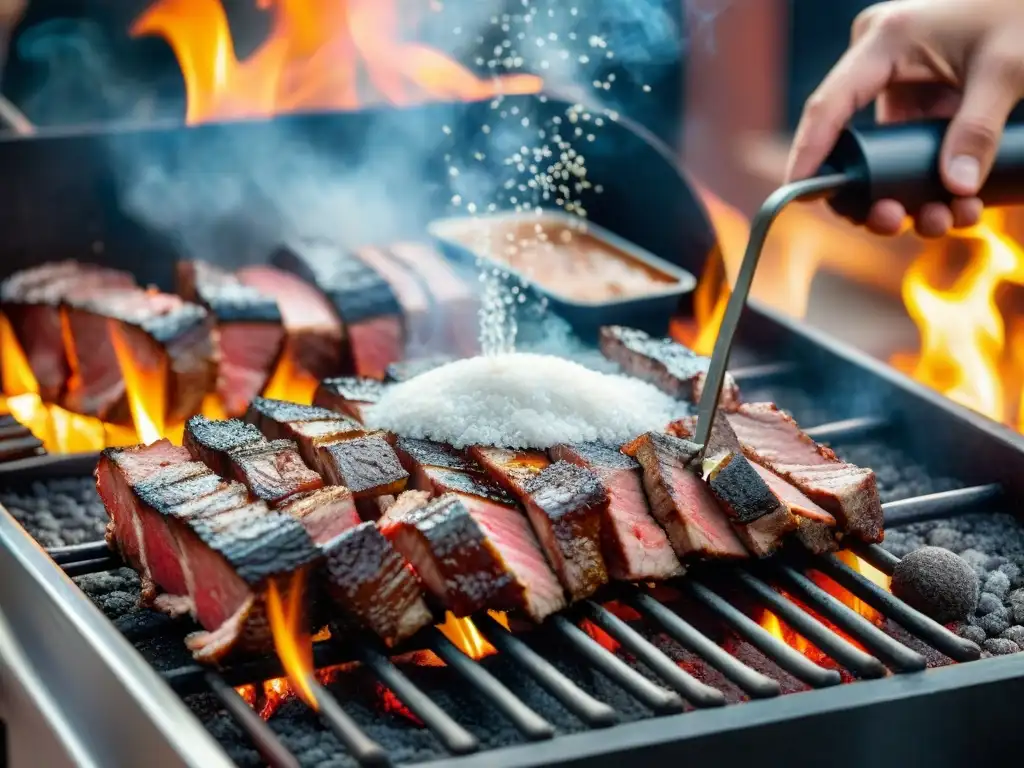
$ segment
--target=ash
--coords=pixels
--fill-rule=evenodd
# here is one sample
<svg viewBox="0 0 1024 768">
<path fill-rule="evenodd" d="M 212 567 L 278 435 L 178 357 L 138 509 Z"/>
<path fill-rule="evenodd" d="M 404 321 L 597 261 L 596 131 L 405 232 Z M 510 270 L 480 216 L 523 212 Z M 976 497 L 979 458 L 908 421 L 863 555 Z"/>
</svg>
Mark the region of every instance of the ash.
<svg viewBox="0 0 1024 768">
<path fill-rule="evenodd" d="M 883 546 L 893 554 L 901 557 L 924 546 L 936 546 L 948 549 L 964 558 L 979 576 L 981 591 L 975 615 L 953 627 L 958 634 L 981 645 L 987 655 L 999 655 L 1018 652 L 1024 648 L 1024 526 L 1010 514 L 992 512 L 969 515 L 935 522 L 921 523 L 887 531 Z"/>
</svg>

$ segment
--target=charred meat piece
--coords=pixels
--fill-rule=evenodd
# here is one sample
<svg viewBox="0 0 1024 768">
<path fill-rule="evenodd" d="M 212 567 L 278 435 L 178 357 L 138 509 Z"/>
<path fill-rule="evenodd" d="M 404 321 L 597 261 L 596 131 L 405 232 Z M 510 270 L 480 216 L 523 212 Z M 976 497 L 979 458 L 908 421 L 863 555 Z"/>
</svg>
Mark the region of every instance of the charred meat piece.
<svg viewBox="0 0 1024 768">
<path fill-rule="evenodd" d="M 457 473 L 466 473 L 482 479 L 485 471 L 477 462 L 462 452 L 446 444 L 429 440 L 394 436 L 393 447 L 403 466 L 412 478 L 412 487 L 429 491 L 435 491 L 429 470 L 435 469 L 453 471 Z M 437 495 L 444 494 L 446 490 L 436 489 Z"/>
<path fill-rule="evenodd" d="M 601 550 L 601 535 L 602 521 L 607 511 L 608 497 L 598 476 L 589 470 L 560 460 L 526 481 L 523 501 L 530 520 L 547 557 L 572 600 L 579 600 L 588 597 L 609 580 Z"/>
<path fill-rule="evenodd" d="M 310 468 L 319 469 L 319 446 L 366 434 L 361 425 L 350 418 L 320 407 L 303 405 L 258 397 L 251 404 L 246 414 L 246 421 L 255 426 L 269 439 L 287 439 L 295 442 L 303 459 Z"/>
<path fill-rule="evenodd" d="M 409 475 L 403 467 L 393 449 L 381 434 L 372 434 L 335 443 L 319 446 L 320 465 L 326 479 L 332 484 L 345 486 L 351 490 L 362 513 L 372 515 L 371 500 L 376 497 L 400 493 L 405 488 Z"/>
<path fill-rule="evenodd" d="M 312 563 L 320 556 L 302 526 L 292 518 L 270 510 L 261 501 L 250 505 L 241 486 L 218 479 L 205 466 L 187 460 L 187 453 L 163 440 L 152 445 L 105 451 L 96 472 L 99 493 L 112 520 L 112 537 L 129 562 L 140 568 L 144 581 L 156 582 L 167 593 L 161 596 L 165 610 L 190 612 L 206 631 L 188 637 L 188 644 L 199 661 L 217 662 L 235 650 L 267 651 L 273 648 L 263 608 L 263 595 L 268 577 L 291 573 Z M 150 583 L 147 598 L 155 591 Z"/>
<path fill-rule="evenodd" d="M 771 403 L 742 405 L 737 412 L 729 415 L 729 422 L 737 433 L 745 454 L 752 460 L 776 473 L 795 486 L 810 499 L 836 517 L 843 532 L 866 542 L 879 543 L 884 537 L 884 520 L 874 472 L 840 460 L 830 448 L 817 444 L 801 430 L 794 420 Z"/>
<path fill-rule="evenodd" d="M 422 506 L 404 503 L 403 497 L 389 510 L 383 532 L 412 564 L 428 590 L 445 608 L 461 618 L 485 609 L 520 610 L 537 622 L 566 605 L 557 581 L 547 565 L 526 520 L 517 510 L 489 503 L 474 504 L 455 494 L 447 494 Z"/>
<path fill-rule="evenodd" d="M 749 549 L 759 556 L 765 556 L 780 546 L 782 537 L 790 531 L 803 526 L 804 531 L 799 538 L 814 542 L 815 549 L 820 549 L 823 535 L 829 532 L 821 530 L 821 523 L 828 523 L 826 519 L 796 501 L 795 488 L 784 488 L 778 483 L 770 484 L 760 472 L 761 468 L 743 454 L 740 441 L 724 411 L 719 409 L 714 420 L 704 455 L 703 470 L 712 492 L 726 510 Z M 669 430 L 687 440 L 691 438 L 696 427 L 696 417 L 689 417 L 669 424 Z M 795 500 L 793 506 L 776 491 L 783 491 Z M 726 470 L 723 477 L 718 476 L 719 470 Z"/>
<path fill-rule="evenodd" d="M 446 343 L 441 349 L 463 356 L 472 356 L 479 353 L 478 322 L 479 301 L 473 286 L 461 277 L 443 255 L 430 244 L 407 242 L 389 245 L 388 253 L 420 276 L 427 286 L 443 321 L 446 335 Z"/>
<path fill-rule="evenodd" d="M 43 444 L 28 428 L 23 426 L 12 415 L 0 415 L 0 463 L 45 454 Z"/>
<path fill-rule="evenodd" d="M 45 402 L 59 402 L 62 391 L 71 373 L 64 346 L 60 307 L 66 295 L 73 289 L 82 290 L 86 289 L 103 290 L 135 287 L 135 281 L 131 274 L 73 261 L 48 263 L 16 273 L 0 283 L 0 306 L 38 384 L 40 397 Z"/>
<path fill-rule="evenodd" d="M 667 394 L 679 399 L 699 403 L 710 361 L 705 357 L 699 356 L 686 347 L 668 338 L 654 338 L 642 331 L 621 326 L 604 326 L 600 332 L 600 348 L 605 357 L 620 365 L 627 374 L 651 383 Z M 740 403 L 739 390 L 733 378 L 727 374 L 719 405 L 729 410 Z"/>
<path fill-rule="evenodd" d="M 637 460 L 643 468 L 643 484 L 654 516 L 666 531 L 676 553 L 680 558 L 717 559 L 746 558 L 748 553 L 709 489 L 699 475 L 697 446 L 675 437 L 651 432 L 644 434 L 622 449 Z"/>
<path fill-rule="evenodd" d="M 385 381 L 393 383 L 403 382 L 453 361 L 454 358 L 446 356 L 433 356 L 394 363 L 387 367 L 385 373 Z"/>
<path fill-rule="evenodd" d="M 754 463 L 752 465 L 772 492 L 788 509 L 797 520 L 797 537 L 808 550 L 815 554 L 821 554 L 838 549 L 837 523 L 834 517 L 791 484 L 770 470 Z"/>
<path fill-rule="evenodd" d="M 110 448 L 102 452 L 95 473 L 98 492 L 110 519 L 107 526 L 106 539 L 108 544 L 117 548 L 124 560 L 138 572 L 143 581 L 143 599 L 151 600 L 155 592 L 146 557 L 143 529 L 138 508 L 139 502 L 134 492 L 135 486 L 171 468 L 192 462 L 187 449 L 173 446 L 166 438 L 147 446 L 128 448 Z"/>
<path fill-rule="evenodd" d="M 212 317 L 204 309 L 172 295 L 138 289 L 104 290 L 86 286 L 71 291 L 64 298 L 65 339 L 71 373 L 62 403 L 69 410 L 120 424 L 131 424 L 131 416 L 117 350 L 130 362 L 136 376 L 148 392 L 162 389 L 165 410 L 161 416 L 165 423 L 179 422 L 199 411 L 205 396 L 213 385 L 216 367 Z"/>
<path fill-rule="evenodd" d="M 526 484 L 550 464 L 550 458 L 542 451 L 517 451 L 500 448 L 480 446 L 474 446 L 469 449 L 470 454 L 499 485 L 520 499 L 527 493 Z"/>
<path fill-rule="evenodd" d="M 350 490 L 341 486 L 329 486 L 291 496 L 278 506 L 279 511 L 288 514 L 299 521 L 307 531 L 314 543 L 320 546 L 355 526 L 361 522 Z"/>
<path fill-rule="evenodd" d="M 241 283 L 275 299 L 281 314 L 286 334 L 284 357 L 304 376 L 317 381 L 326 377 L 338 375 L 344 371 L 343 362 L 347 342 L 343 325 L 328 301 L 315 287 L 289 272 L 267 266 L 252 266 L 236 272 Z"/>
<path fill-rule="evenodd" d="M 422 596 L 419 582 L 408 566 L 407 561 L 392 545 L 373 522 L 362 522 L 341 533 L 323 545 L 327 593 L 355 621 L 375 633 L 389 646 L 397 644 L 431 622 L 433 617 Z"/>
<path fill-rule="evenodd" d="M 284 344 L 285 334 L 282 316 L 275 298 L 244 284 L 233 274 L 202 261 L 182 261 L 177 264 L 177 291 L 184 299 L 205 307 L 216 318 L 219 360 L 216 390 L 229 416 L 240 416 L 253 398 L 261 394 L 272 374 Z"/>
<path fill-rule="evenodd" d="M 614 579 L 629 581 L 660 580 L 682 575 L 683 569 L 664 530 L 651 514 L 643 488 L 643 474 L 638 462 L 614 447 L 596 443 L 554 446 L 549 452 L 555 461 L 566 461 L 591 470 L 600 480 L 609 499 L 601 529 L 602 552 L 610 574 Z"/>
<path fill-rule="evenodd" d="M 401 306 L 391 285 L 376 271 L 357 256 L 329 242 L 306 240 L 280 248 L 272 258 L 273 265 L 298 276 L 319 288 L 344 324 L 347 332 L 350 372 L 363 376 L 382 378 L 387 365 L 402 358 L 405 345 L 405 329 Z"/>
<path fill-rule="evenodd" d="M 252 444 L 235 449 L 228 454 L 232 470 L 231 475 L 245 484 L 254 496 L 275 507 L 296 495 L 323 488 L 324 481 L 318 473 L 307 467 L 299 454 L 295 443 L 287 440 L 275 440 L 259 444 Z"/>
<path fill-rule="evenodd" d="M 365 409 L 379 402 L 387 385 L 378 380 L 356 377 L 338 377 L 323 380 L 316 391 L 313 404 L 348 416 L 363 424 L 365 420 Z"/>
<path fill-rule="evenodd" d="M 201 415 L 196 415 L 188 420 L 184 434 L 183 443 L 190 454 L 221 476 L 228 476 L 232 474 L 232 467 L 229 455 L 234 450 L 249 446 L 266 444 L 266 439 L 256 427 L 236 420 L 211 420 Z"/>
</svg>

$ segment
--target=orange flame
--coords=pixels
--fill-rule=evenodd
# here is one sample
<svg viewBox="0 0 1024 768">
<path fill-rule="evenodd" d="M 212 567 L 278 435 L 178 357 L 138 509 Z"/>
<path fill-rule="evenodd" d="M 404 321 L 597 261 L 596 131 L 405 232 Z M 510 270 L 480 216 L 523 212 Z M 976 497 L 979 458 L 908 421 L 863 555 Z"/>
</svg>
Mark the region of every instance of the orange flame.
<svg viewBox="0 0 1024 768">
<path fill-rule="evenodd" d="M 126 336 L 127 332 L 117 320 L 109 320 L 108 331 L 122 375 L 135 429 L 139 440 L 148 445 L 160 439 L 165 434 L 165 404 L 167 400 L 166 386 L 167 378 L 166 361 L 162 361 L 154 368 L 147 367 L 133 355 L 130 343 Z"/>
<path fill-rule="evenodd" d="M 915 355 L 897 354 L 890 361 L 893 365 L 954 400 L 995 420 L 1014 422 L 1015 413 L 1010 410 L 1010 397 L 1004 382 L 1004 356 L 1013 354 L 1013 345 L 1008 345 L 1006 323 L 997 301 L 998 291 L 1006 285 L 1024 285 L 1024 250 L 1003 232 L 1006 222 L 1004 211 L 988 210 L 979 225 L 961 234 L 971 247 L 968 262 L 949 288 L 939 288 L 932 284 L 932 276 L 941 271 L 945 254 L 942 248 L 929 248 L 913 263 L 904 276 L 903 299 L 921 334 L 921 351 Z"/>
<path fill-rule="evenodd" d="M 185 82 L 187 102 L 186 123 L 197 124 L 214 120 L 256 118 L 306 110 L 351 110 L 379 101 L 403 106 L 432 98 L 472 100 L 490 98 L 502 93 L 535 93 L 542 87 L 541 79 L 531 75 L 513 75 L 491 79 L 481 78 L 445 55 L 423 45 L 401 40 L 398 0 L 260 0 L 259 5 L 271 14 L 270 33 L 257 50 L 243 61 L 238 60 L 226 13 L 220 0 L 156 0 L 130 27 L 132 37 L 155 35 L 165 38 L 176 54 Z"/>
<path fill-rule="evenodd" d="M 807 640 L 779 619 L 777 615 L 767 610 L 762 610 L 759 621 L 760 625 L 776 637 L 800 652 L 819 663 L 825 660 L 824 654 Z M 874 624 L 881 625 L 885 617 L 869 605 L 827 577 L 817 572 L 811 572 L 810 577 L 818 586 Z M 852 569 L 888 591 L 890 587 L 889 577 L 849 551 L 840 551 L 836 556 Z M 831 628 L 859 647 L 859 644 L 836 627 Z"/>
<path fill-rule="evenodd" d="M 286 343 L 273 374 L 264 389 L 264 396 L 271 399 L 281 399 L 302 404 L 311 404 L 319 381 L 298 365 L 290 343 Z"/>
<path fill-rule="evenodd" d="M 450 612 L 446 612 L 445 622 L 437 626 L 441 632 L 454 644 L 470 657 L 477 660 L 493 654 L 497 652 L 493 646 L 479 631 L 470 618 L 457 618 Z M 508 629 L 507 617 L 504 613 L 491 611 L 490 615 Z"/>
<path fill-rule="evenodd" d="M 275 649 L 287 674 L 292 688 L 306 704 L 314 709 L 318 708 L 312 685 L 313 675 L 312 644 L 309 632 L 304 623 L 306 619 L 303 603 L 305 591 L 306 569 L 299 569 L 290 576 L 287 586 L 280 586 L 274 578 L 269 582 L 266 601 L 268 620 L 272 631 Z"/>
</svg>

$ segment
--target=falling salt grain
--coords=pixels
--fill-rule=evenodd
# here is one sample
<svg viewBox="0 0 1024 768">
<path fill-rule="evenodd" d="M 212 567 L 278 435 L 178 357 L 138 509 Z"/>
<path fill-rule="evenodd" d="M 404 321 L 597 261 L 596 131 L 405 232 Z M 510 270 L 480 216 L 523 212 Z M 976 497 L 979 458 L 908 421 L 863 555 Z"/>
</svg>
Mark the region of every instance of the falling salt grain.
<svg viewBox="0 0 1024 768">
<path fill-rule="evenodd" d="M 494 445 L 512 448 L 547 448 L 559 443 L 598 441 L 620 444 L 645 431 L 660 430 L 678 414 L 679 403 L 647 383 L 629 377 L 600 373 L 563 358 L 529 353 L 513 353 L 471 358 L 450 363 L 389 388 L 378 404 L 367 410 L 368 425 L 413 438 L 437 440 L 461 447 L 474 444 Z"/>
</svg>

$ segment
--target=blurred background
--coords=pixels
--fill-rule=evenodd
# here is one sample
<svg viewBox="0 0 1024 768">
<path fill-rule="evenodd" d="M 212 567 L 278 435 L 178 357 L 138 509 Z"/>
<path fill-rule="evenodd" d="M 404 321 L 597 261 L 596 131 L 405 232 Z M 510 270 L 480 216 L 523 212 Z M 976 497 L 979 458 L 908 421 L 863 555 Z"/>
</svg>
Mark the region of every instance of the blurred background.
<svg viewBox="0 0 1024 768">
<path fill-rule="evenodd" d="M 373 102 L 448 96 L 471 97 L 480 86 L 472 73 L 486 74 L 498 59 L 520 74 L 530 71 L 532 59 L 501 52 L 500 0 L 0 0 L 0 93 L 36 130 L 165 120 L 195 123 L 222 118 L 264 116 L 291 110 L 356 108 Z M 750 215 L 782 178 L 789 141 L 804 101 L 845 48 L 853 18 L 870 3 L 859 0 L 534 0 L 532 6 L 569 8 L 575 26 L 558 31 L 582 39 L 613 37 L 622 56 L 583 61 L 558 74 L 573 85 L 595 89 L 605 104 L 641 123 L 672 148 L 699 187 L 721 242 L 701 275 L 696 317 L 686 340 L 708 352 L 727 293 L 727 278 L 738 267 Z M 1024 215 L 1016 208 L 987 212 L 983 225 L 938 242 L 924 242 L 911 233 L 886 241 L 850 227 L 813 204 L 786 211 L 773 231 L 754 289 L 755 299 L 840 337 L 962 403 L 1017 429 L 1024 427 Z M 301 71 L 273 64 L 296 55 L 319 66 Z M 556 74 L 536 72 L 551 83 Z"/>
</svg>

